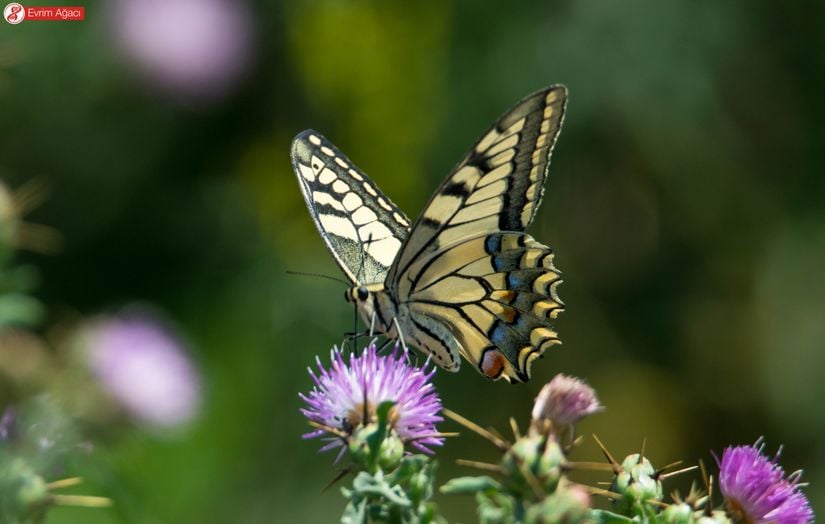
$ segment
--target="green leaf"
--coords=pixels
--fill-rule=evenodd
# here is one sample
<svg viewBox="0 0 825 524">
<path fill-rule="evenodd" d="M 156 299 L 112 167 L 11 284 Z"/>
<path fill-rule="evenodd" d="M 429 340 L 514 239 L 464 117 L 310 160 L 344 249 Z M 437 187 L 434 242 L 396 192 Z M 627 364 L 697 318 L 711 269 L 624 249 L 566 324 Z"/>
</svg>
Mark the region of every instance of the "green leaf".
<svg viewBox="0 0 825 524">
<path fill-rule="evenodd" d="M 366 520 L 367 500 L 360 500 L 358 501 L 352 501 L 347 505 L 341 518 L 341 524 L 363 524 Z"/>
<path fill-rule="evenodd" d="M 478 513 L 480 522 L 484 524 L 515 524 L 523 520 L 517 515 L 523 507 L 511 496 L 495 491 L 491 491 L 487 493 L 481 492 L 476 493 L 476 500 L 478 507 Z"/>
<path fill-rule="evenodd" d="M 400 484 L 408 482 L 416 475 L 423 471 L 427 468 L 430 458 L 423 455 L 408 455 L 403 458 L 401 463 L 397 469 L 387 476 L 396 483 Z"/>
<path fill-rule="evenodd" d="M 660 516 L 658 511 L 659 507 L 658 506 L 654 507 L 653 504 L 647 503 L 643 505 L 644 516 L 643 514 L 643 522 L 657 524 L 661 521 Z"/>
<path fill-rule="evenodd" d="M 500 491 L 502 488 L 501 484 L 494 479 L 488 476 L 480 476 L 476 477 L 460 477 L 452 479 L 440 487 L 440 492 L 447 494 L 474 494 L 479 492 L 492 491 Z"/>
<path fill-rule="evenodd" d="M 430 458 L 424 455 L 412 455 L 404 458 L 400 467 L 392 473 L 391 477 L 393 481 L 406 487 L 406 491 L 413 504 L 417 506 L 431 498 L 434 490 L 435 477 L 435 473 L 437 469 L 437 463 Z"/>
<path fill-rule="evenodd" d="M 377 496 L 382 497 L 392 504 L 404 507 L 410 507 L 411 503 L 399 485 L 394 486 L 389 484 L 380 472 L 374 476 L 366 472 L 360 472 L 353 481 L 353 490 L 357 495 L 366 496 Z"/>
</svg>

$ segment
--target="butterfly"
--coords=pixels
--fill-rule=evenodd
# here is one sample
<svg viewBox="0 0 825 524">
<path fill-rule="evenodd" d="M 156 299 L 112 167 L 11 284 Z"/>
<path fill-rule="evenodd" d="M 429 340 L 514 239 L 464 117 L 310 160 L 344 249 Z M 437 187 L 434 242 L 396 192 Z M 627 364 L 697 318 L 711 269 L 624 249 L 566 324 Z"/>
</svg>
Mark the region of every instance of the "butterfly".
<svg viewBox="0 0 825 524">
<path fill-rule="evenodd" d="M 565 308 L 557 294 L 561 273 L 553 266 L 553 251 L 525 233 L 540 205 L 552 150 L 562 125 L 567 99 L 567 88 L 556 84 L 527 96 L 499 118 L 441 184 L 414 223 L 378 189 L 376 185 L 328 140 L 314 130 L 305 130 L 294 139 L 291 150 L 292 164 L 310 214 L 328 248 L 352 285 L 344 296 L 355 305 L 372 332 L 410 345 L 431 356 L 432 360 L 447 371 L 458 371 L 461 355 L 487 377 L 515 382 L 529 380 L 531 363 L 549 347 L 560 342 L 551 322 Z"/>
</svg>

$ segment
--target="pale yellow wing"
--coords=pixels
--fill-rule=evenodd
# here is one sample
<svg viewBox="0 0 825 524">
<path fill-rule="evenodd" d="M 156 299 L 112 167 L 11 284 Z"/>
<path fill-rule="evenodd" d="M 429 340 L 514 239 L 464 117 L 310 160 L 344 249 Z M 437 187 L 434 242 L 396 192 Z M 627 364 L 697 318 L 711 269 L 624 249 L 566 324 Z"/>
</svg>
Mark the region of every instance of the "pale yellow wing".
<svg viewBox="0 0 825 524">
<path fill-rule="evenodd" d="M 458 165 L 434 194 L 413 226 L 387 276 L 388 287 L 401 280 L 401 276 L 416 259 L 468 237 L 500 231 L 523 231 L 532 222 L 541 200 L 551 153 L 561 126 L 567 98 L 565 86 L 551 86 L 528 96 L 499 118 Z"/>
</svg>

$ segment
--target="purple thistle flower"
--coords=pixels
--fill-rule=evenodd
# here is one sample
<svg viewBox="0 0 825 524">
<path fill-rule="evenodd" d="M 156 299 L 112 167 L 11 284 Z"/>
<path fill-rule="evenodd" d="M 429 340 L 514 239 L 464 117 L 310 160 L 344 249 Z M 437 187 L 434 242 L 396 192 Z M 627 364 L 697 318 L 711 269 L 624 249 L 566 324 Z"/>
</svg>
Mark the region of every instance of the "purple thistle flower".
<svg viewBox="0 0 825 524">
<path fill-rule="evenodd" d="M 89 367 L 103 386 L 126 411 L 139 421 L 158 428 L 171 428 L 191 422 L 199 411 L 200 403 L 200 379 L 186 351 L 179 340 L 158 322 L 146 314 L 132 314 L 100 318 L 87 328 L 83 340 Z"/>
<path fill-rule="evenodd" d="M 444 420 L 438 414 L 442 406 L 440 398 L 431 382 L 435 369 L 418 368 L 407 364 L 405 355 L 397 351 L 387 356 L 378 356 L 375 345 L 371 344 L 361 355 L 350 354 L 348 365 L 337 347 L 331 351 L 331 365 L 328 371 L 316 357 L 319 373 L 308 370 L 316 386 L 307 395 L 299 394 L 307 406 L 300 411 L 310 420 L 333 430 L 318 429 L 304 435 L 304 438 L 315 438 L 329 433 L 336 435 L 320 451 L 336 448 L 345 445 L 342 434 L 351 435 L 356 428 L 374 421 L 376 407 L 387 400 L 395 402 L 390 415 L 391 428 L 401 440 L 428 454 L 432 453 L 431 446 L 441 446 L 444 440 L 436 430 L 435 424 Z M 363 420 L 365 412 L 370 420 Z"/>
<path fill-rule="evenodd" d="M 533 423 L 538 423 L 544 420 L 550 420 L 556 426 L 565 426 L 574 424 L 586 416 L 603 409 L 597 398 L 594 390 L 581 379 L 559 374 L 543 387 L 535 401 L 532 413 Z"/>
<path fill-rule="evenodd" d="M 719 462 L 720 471 L 719 478 L 720 489 L 724 497 L 726 510 L 733 520 L 750 524 L 805 524 L 813 522 L 813 512 L 805 495 L 800 491 L 799 480 L 801 472 L 793 473 L 786 478 L 783 469 L 776 461 L 778 454 L 773 460 L 762 454 L 763 444 L 759 440 L 755 445 L 731 447 L 725 449 Z"/>
</svg>

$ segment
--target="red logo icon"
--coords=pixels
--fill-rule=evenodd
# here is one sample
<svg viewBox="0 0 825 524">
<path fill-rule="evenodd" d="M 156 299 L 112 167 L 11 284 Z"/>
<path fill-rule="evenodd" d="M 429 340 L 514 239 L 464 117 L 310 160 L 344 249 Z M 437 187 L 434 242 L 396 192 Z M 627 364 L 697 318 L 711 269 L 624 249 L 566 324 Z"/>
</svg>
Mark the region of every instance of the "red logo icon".
<svg viewBox="0 0 825 524">
<path fill-rule="evenodd" d="M 18 24 L 24 20 L 37 21 L 81 21 L 85 20 L 85 6 L 31 6 L 24 8 L 20 3 L 12 2 L 7 5 L 4 10 L 4 16 L 7 22 L 11 24 Z"/>
<path fill-rule="evenodd" d="M 4 17 L 7 22 L 11 24 L 18 24 L 25 19 L 25 10 L 23 6 L 18 3 L 14 2 L 7 5 L 4 10 Z"/>
</svg>

